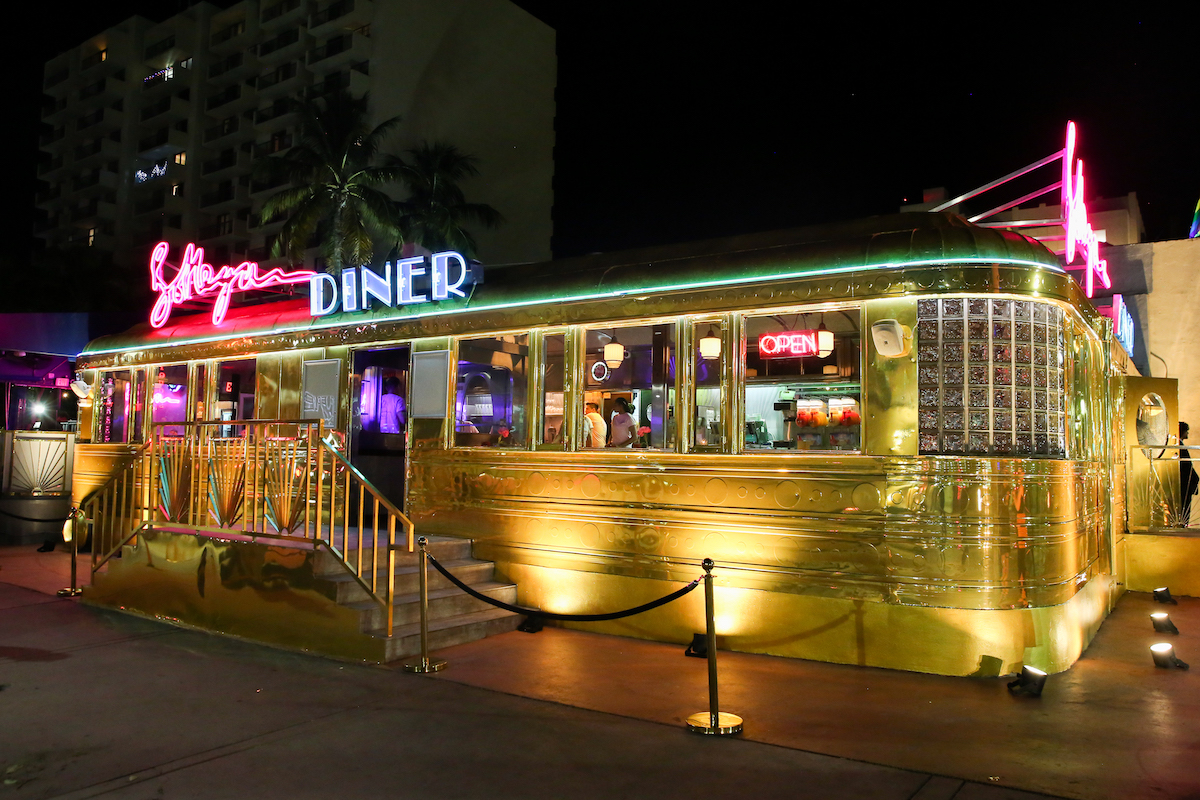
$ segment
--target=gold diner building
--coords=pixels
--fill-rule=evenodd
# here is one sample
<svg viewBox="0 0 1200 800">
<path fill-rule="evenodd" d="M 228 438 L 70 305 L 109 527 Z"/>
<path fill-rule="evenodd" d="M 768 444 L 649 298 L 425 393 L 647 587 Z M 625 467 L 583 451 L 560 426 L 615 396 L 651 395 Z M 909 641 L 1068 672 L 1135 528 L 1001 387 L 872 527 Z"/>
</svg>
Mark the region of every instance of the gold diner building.
<svg viewBox="0 0 1200 800">
<path fill-rule="evenodd" d="M 1012 232 L 975 226 L 949 213 L 912 213 L 848 223 L 498 269 L 441 300 L 395 302 L 391 264 L 349 283 L 327 279 L 318 296 L 232 307 L 219 326 L 207 309 L 92 342 L 78 362 L 89 387 L 76 454 L 75 495 L 94 543 L 89 601 L 300 649 L 379 661 L 401 656 L 395 631 L 413 621 L 394 607 L 404 590 L 392 578 L 418 534 L 469 540 L 472 558 L 491 561 L 520 604 L 561 613 L 600 613 L 645 603 L 697 577 L 704 557 L 716 560 L 716 625 L 721 648 L 954 675 L 1009 673 L 1024 664 L 1059 672 L 1078 659 L 1116 600 L 1124 582 L 1127 356 L 1059 259 L 1036 241 Z M 598 632 L 684 643 L 705 626 L 697 594 L 631 619 L 577 626 Z"/>
</svg>

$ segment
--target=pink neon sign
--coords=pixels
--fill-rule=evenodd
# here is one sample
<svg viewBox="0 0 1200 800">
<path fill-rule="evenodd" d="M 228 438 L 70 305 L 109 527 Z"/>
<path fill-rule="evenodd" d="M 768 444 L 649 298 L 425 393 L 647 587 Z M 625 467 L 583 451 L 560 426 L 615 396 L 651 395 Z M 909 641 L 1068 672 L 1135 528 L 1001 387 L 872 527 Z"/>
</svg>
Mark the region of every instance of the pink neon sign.
<svg viewBox="0 0 1200 800">
<path fill-rule="evenodd" d="M 793 357 L 814 356 L 819 354 L 819 330 L 807 330 L 795 332 L 787 332 L 775 334 L 764 334 L 758 339 L 759 354 L 764 357 Z"/>
<path fill-rule="evenodd" d="M 1085 273 L 1084 286 L 1086 295 L 1090 298 L 1094 292 L 1094 278 L 1098 277 L 1105 288 L 1111 288 L 1111 280 L 1107 271 L 1107 262 L 1099 257 L 1099 240 L 1089 221 L 1084 199 L 1083 161 L 1074 159 L 1076 132 L 1075 122 L 1068 122 L 1067 139 L 1063 157 L 1062 202 L 1066 231 L 1066 247 L 1065 258 L 1068 266 L 1074 262 L 1077 255 L 1083 257 L 1085 262 Z"/>
<path fill-rule="evenodd" d="M 259 274 L 257 262 L 245 261 L 235 266 L 222 266 L 219 270 L 204 261 L 204 249 L 192 243 L 187 245 L 177 272 L 169 282 L 165 279 L 164 272 L 169 246 L 168 242 L 158 242 L 151 255 L 149 265 L 152 289 L 159 293 L 151 313 L 150 322 L 153 327 L 160 328 L 165 324 L 173 308 L 193 298 L 216 295 L 212 316 L 213 325 L 220 325 L 225 319 L 233 292 L 261 289 L 273 286 L 307 282 L 316 272 L 304 270 L 287 272 L 275 267 L 264 274 Z"/>
</svg>

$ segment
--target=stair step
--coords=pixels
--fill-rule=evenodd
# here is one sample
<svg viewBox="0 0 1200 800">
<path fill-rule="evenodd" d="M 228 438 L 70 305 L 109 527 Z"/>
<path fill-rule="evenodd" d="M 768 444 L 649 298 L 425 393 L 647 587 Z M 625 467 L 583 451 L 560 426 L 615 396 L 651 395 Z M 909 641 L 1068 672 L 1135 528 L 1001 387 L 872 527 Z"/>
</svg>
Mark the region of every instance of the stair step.
<svg viewBox="0 0 1200 800">
<path fill-rule="evenodd" d="M 469 585 L 491 580 L 494 572 L 494 563 L 467 558 L 453 560 L 441 563 L 460 580 Z M 335 584 L 337 588 L 336 601 L 344 605 L 370 599 L 368 594 L 350 575 L 344 571 L 336 575 L 324 576 L 325 580 Z M 418 567 L 415 563 L 396 567 L 394 582 L 394 591 L 396 595 L 415 594 L 419 589 Z M 429 591 L 433 591 L 452 587 L 451 583 L 431 567 L 428 573 Z M 379 571 L 376 579 L 381 582 L 386 580 L 386 571 Z"/>
<path fill-rule="evenodd" d="M 447 648 L 497 634 L 515 630 L 524 618 L 520 615 L 494 608 L 488 610 L 429 622 L 429 647 L 431 651 Z M 419 623 L 393 627 L 393 637 L 387 640 L 386 659 L 392 661 L 420 654 L 420 634 Z M 372 635 L 381 636 L 383 632 L 375 631 Z"/>
<path fill-rule="evenodd" d="M 429 592 L 429 617 L 431 621 L 473 613 L 494 607 L 463 592 L 455 586 Z M 393 626 L 419 624 L 420 614 L 419 593 L 411 593 L 395 597 L 393 616 Z M 363 620 L 363 630 L 382 630 L 385 624 L 384 610 L 373 599 L 343 604 L 361 612 Z M 516 604 L 517 588 L 514 584 L 491 581 L 471 585 L 473 589 L 494 599 L 512 604 Z"/>
<path fill-rule="evenodd" d="M 467 559 L 471 557 L 472 540 L 438 536 L 429 538 L 428 551 L 443 564 L 449 561 Z M 344 573 L 344 568 L 327 548 L 322 547 L 318 551 L 314 567 L 314 576 L 323 577 Z M 395 551 L 396 563 L 398 567 L 404 565 L 415 565 L 419 559 L 419 551 L 410 552 L 403 549 Z M 358 548 L 352 548 L 343 553 L 348 563 L 354 564 L 357 556 Z M 386 564 L 386 540 L 380 540 L 378 555 L 379 560 Z M 369 563 L 371 552 L 369 541 L 363 551 L 364 563 Z"/>
</svg>

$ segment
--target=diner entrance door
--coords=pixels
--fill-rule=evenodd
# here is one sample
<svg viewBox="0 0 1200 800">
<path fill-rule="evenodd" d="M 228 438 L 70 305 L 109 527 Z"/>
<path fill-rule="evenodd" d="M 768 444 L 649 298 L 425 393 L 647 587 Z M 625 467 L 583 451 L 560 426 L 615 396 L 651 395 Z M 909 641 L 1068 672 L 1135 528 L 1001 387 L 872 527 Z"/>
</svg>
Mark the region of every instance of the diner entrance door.
<svg viewBox="0 0 1200 800">
<path fill-rule="evenodd" d="M 353 385 L 358 388 L 352 400 L 350 462 L 399 509 L 404 510 L 407 436 L 408 403 L 409 348 L 405 346 L 386 349 L 357 351 L 353 357 Z"/>
</svg>

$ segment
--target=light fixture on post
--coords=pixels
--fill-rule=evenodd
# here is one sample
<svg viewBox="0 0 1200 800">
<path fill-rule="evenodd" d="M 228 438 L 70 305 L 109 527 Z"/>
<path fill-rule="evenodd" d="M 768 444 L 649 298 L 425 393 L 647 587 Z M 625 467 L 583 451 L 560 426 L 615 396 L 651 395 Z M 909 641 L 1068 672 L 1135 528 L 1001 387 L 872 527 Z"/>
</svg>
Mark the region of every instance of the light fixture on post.
<svg viewBox="0 0 1200 800">
<path fill-rule="evenodd" d="M 699 351 L 702 359 L 707 360 L 714 360 L 720 358 L 722 347 L 722 342 L 720 337 L 716 335 L 711 324 L 707 335 L 703 337 L 699 340 Z"/>
<path fill-rule="evenodd" d="M 611 369 L 615 369 L 621 366 L 625 358 L 625 349 L 623 345 L 618 342 L 614 332 L 610 338 L 610 342 L 603 347 L 603 359 L 606 365 Z"/>
<path fill-rule="evenodd" d="M 822 315 L 822 319 L 818 327 L 817 332 L 818 357 L 825 358 L 832 354 L 835 348 L 835 341 L 834 333 L 826 328 Z"/>
<path fill-rule="evenodd" d="M 1161 633 L 1168 633 L 1178 635 L 1179 631 L 1171 620 L 1166 612 L 1156 612 L 1150 614 L 1154 631 Z"/>
<path fill-rule="evenodd" d="M 1159 603 L 1177 605 L 1177 600 L 1172 597 L 1168 587 L 1161 587 L 1153 590 L 1153 599 Z"/>
<path fill-rule="evenodd" d="M 1047 673 L 1039 669 L 1025 665 L 1016 680 L 1007 684 L 1009 691 L 1014 694 L 1022 694 L 1034 697 L 1040 697 L 1047 679 Z"/>
<path fill-rule="evenodd" d="M 1173 647 L 1170 643 L 1155 643 L 1150 648 L 1155 666 L 1161 668 L 1177 668 L 1187 670 L 1190 666 L 1176 657 Z"/>
</svg>

